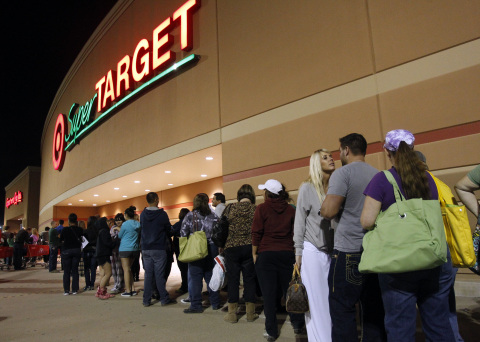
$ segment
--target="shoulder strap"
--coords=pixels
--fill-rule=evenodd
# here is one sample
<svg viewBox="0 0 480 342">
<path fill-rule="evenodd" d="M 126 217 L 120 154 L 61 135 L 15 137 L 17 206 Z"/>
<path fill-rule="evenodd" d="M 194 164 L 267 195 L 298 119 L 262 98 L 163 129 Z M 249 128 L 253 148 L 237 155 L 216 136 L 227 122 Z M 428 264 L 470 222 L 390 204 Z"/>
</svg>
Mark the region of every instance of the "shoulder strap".
<svg viewBox="0 0 480 342">
<path fill-rule="evenodd" d="M 388 181 L 393 185 L 395 198 L 396 202 L 401 201 L 405 198 L 404 197 L 401 192 L 397 182 L 393 176 L 390 171 L 386 170 L 383 171 Z"/>
</svg>

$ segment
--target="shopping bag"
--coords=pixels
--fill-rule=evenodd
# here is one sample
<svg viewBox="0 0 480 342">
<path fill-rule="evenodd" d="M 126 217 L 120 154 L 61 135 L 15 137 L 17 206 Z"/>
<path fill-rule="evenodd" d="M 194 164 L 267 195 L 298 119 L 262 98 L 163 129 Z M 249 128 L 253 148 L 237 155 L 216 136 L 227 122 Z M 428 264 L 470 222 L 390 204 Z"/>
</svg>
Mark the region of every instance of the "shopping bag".
<svg viewBox="0 0 480 342">
<path fill-rule="evenodd" d="M 209 287 L 214 291 L 217 291 L 223 288 L 226 284 L 226 273 L 225 260 L 223 256 L 219 255 L 214 258 L 215 262 L 215 265 L 212 272 L 212 276 L 209 283 Z"/>
<path fill-rule="evenodd" d="M 396 203 L 392 204 L 388 209 L 378 215 L 374 229 L 366 233 L 363 239 L 363 251 L 359 265 L 359 271 L 365 273 L 400 273 L 434 268 L 446 262 L 447 246 L 439 200 L 425 200 L 418 198 L 406 200 L 401 193 L 397 183 L 389 171 L 383 171 L 394 188 Z"/>
<path fill-rule="evenodd" d="M 208 245 L 206 235 L 204 231 L 196 231 L 188 237 L 180 237 L 179 241 L 179 245 L 180 253 L 178 259 L 182 262 L 187 263 L 191 262 L 205 258 L 208 254 Z"/>
<path fill-rule="evenodd" d="M 463 205 L 457 205 L 454 201 L 454 197 L 449 187 L 440 180 L 431 174 L 435 182 L 437 187 L 444 225 L 446 238 L 450 250 L 453 267 L 471 267 L 475 265 L 476 260 L 470 225 L 468 219 L 466 207 Z"/>
</svg>

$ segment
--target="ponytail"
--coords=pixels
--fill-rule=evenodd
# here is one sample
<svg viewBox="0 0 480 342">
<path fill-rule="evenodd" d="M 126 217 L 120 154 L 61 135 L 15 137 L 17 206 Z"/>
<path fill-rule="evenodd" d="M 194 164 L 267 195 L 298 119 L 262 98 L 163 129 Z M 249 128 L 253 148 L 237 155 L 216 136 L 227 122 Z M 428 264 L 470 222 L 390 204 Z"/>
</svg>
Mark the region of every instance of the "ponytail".
<svg viewBox="0 0 480 342">
<path fill-rule="evenodd" d="M 391 153 L 393 154 L 395 161 L 395 166 L 401 180 L 403 189 L 408 199 L 409 198 L 421 198 L 428 201 L 431 197 L 429 184 L 426 172 L 426 165 L 421 161 L 419 159 L 411 148 L 403 140 L 399 145 L 397 151 Z"/>
</svg>

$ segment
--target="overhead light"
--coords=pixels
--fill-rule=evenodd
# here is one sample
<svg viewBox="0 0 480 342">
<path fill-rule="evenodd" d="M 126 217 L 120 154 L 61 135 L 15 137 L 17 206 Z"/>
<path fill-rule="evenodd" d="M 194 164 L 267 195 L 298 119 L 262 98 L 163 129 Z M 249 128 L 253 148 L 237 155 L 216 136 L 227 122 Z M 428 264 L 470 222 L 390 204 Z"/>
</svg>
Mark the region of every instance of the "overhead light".
<svg viewBox="0 0 480 342">
<path fill-rule="evenodd" d="M 150 192 L 152 190 L 146 189 L 145 192 Z"/>
<path fill-rule="evenodd" d="M 207 177 L 207 175 L 206 174 L 202 174 L 201 177 Z"/>
<path fill-rule="evenodd" d="M 119 188 L 114 188 L 114 190 L 119 190 Z"/>
<path fill-rule="evenodd" d="M 93 204 L 93 206 L 97 206 L 97 204 Z"/>
<path fill-rule="evenodd" d="M 165 172 L 166 174 L 170 174 L 172 172 L 167 170 Z"/>
<path fill-rule="evenodd" d="M 204 158 L 207 160 L 213 160 L 213 157 L 207 156 L 209 157 Z"/>
<path fill-rule="evenodd" d="M 81 199 L 78 201 L 82 202 L 85 200 Z"/>
<path fill-rule="evenodd" d="M 99 195 L 97 194 L 92 195 L 95 197 L 99 197 Z"/>
<path fill-rule="evenodd" d="M 106 200 L 107 203 L 110 203 L 110 200 Z"/>
<path fill-rule="evenodd" d="M 168 186 L 173 186 L 175 184 L 169 183 Z"/>
<path fill-rule="evenodd" d="M 124 198 L 127 198 L 127 196 L 125 195 L 121 196 Z"/>
<path fill-rule="evenodd" d="M 69 206 L 73 205 L 71 204 L 73 203 L 68 203 Z"/>
<path fill-rule="evenodd" d="M 133 182 L 136 183 L 137 183 L 137 184 L 141 182 L 137 180 Z"/>
</svg>

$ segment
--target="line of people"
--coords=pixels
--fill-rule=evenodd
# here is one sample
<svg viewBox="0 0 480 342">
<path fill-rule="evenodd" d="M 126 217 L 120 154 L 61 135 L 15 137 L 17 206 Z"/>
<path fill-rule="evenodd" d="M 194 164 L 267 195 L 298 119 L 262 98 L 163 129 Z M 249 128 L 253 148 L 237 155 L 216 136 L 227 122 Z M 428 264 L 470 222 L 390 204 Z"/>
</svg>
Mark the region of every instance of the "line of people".
<svg viewBox="0 0 480 342">
<path fill-rule="evenodd" d="M 453 286 L 456 272 L 452 265 L 449 254 L 447 263 L 433 269 L 396 274 L 361 274 L 358 269 L 362 253 L 362 241 L 367 229 L 373 226 L 379 213 L 394 203 L 393 188 L 383 174 L 365 162 L 367 143 L 362 135 L 353 133 L 339 139 L 342 167 L 337 170 L 331 153 L 323 148 L 311 154 L 308 179 L 300 185 L 296 208 L 283 184 L 273 178 L 257 187 L 263 191 L 264 203 L 257 205 L 255 193 L 251 185 L 245 184 L 237 191 L 237 202 L 226 205 L 223 194 L 215 194 L 212 202 L 215 212 L 209 208 L 209 196 L 203 193 L 195 195 L 192 212 L 182 208 L 177 223 L 172 227 L 167 213 L 159 206 L 158 194 L 151 192 L 146 197 L 148 205 L 141 213 L 139 220 L 135 220 L 135 207 L 125 210 L 125 219 L 118 215 L 111 230 L 103 217 L 93 224 L 98 234 L 94 256 L 101 269 L 101 280 L 96 295 L 103 300 L 114 296 L 106 291 L 110 275 L 114 274 L 114 292 L 124 289 L 122 296 L 135 296 L 131 267 L 141 248 L 145 273 L 143 305 L 148 308 L 156 294 L 162 306 L 176 303 L 165 289 L 173 254 L 179 255 L 178 237 L 187 237 L 195 231 L 204 230 L 208 243 L 208 255 L 203 259 L 186 264 L 178 262 L 183 281 L 178 293 L 189 292 L 189 307 L 184 310 L 185 314 L 203 313 L 202 300 L 203 280 L 207 285 L 211 309 L 221 309 L 220 294 L 209 287 L 216 256 L 220 253 L 225 256 L 228 279 L 228 311 L 224 318 L 225 322 L 236 323 L 238 319 L 240 277 L 243 276 L 243 295 L 246 305 L 246 320 L 251 322 L 258 318 L 255 305 L 258 296 L 262 294 L 265 319 L 265 338 L 271 342 L 279 337 L 277 316 L 290 281 L 294 264 L 298 265 L 309 296 L 310 311 L 305 314 L 289 314 L 295 334 L 301 334 L 305 327 L 310 341 L 358 341 L 356 314 L 359 308 L 362 341 L 415 341 L 416 309 L 418 305 L 426 338 L 430 341 L 462 341 L 456 320 Z M 386 135 L 384 148 L 392 165 L 390 170 L 405 198 L 439 199 L 435 183 L 425 164 L 414 151 L 414 135 L 404 130 L 393 130 Z M 68 227 L 64 227 L 59 237 L 63 244 L 65 294 L 70 292 L 69 283 L 70 273 L 73 278 L 72 293 L 78 291 L 78 275 L 74 265 L 79 257 L 82 234 L 91 242 L 93 235 L 84 234 L 76 224 L 76 214 L 70 214 Z M 229 221 L 229 232 L 225 245 L 218 247 L 212 242 L 212 231 L 222 215 Z M 93 271 L 87 286 L 90 290 L 95 281 Z M 125 275 L 123 284 L 120 279 L 121 269 Z M 471 205 L 478 215 L 479 206 Z M 117 240 L 121 242 L 115 252 Z"/>
</svg>

